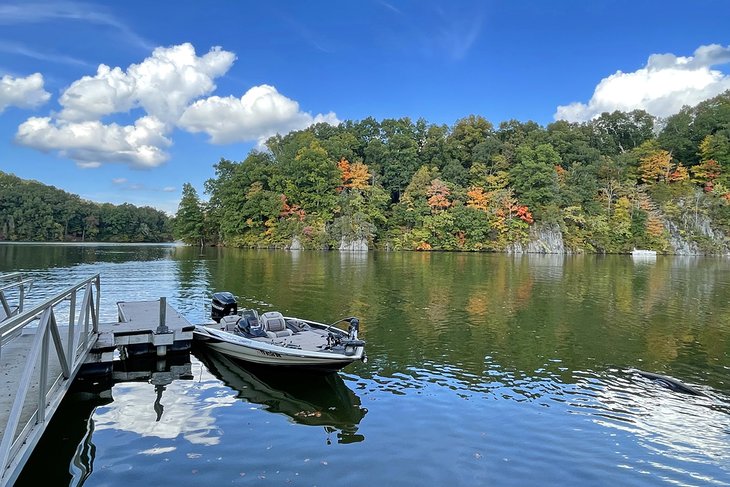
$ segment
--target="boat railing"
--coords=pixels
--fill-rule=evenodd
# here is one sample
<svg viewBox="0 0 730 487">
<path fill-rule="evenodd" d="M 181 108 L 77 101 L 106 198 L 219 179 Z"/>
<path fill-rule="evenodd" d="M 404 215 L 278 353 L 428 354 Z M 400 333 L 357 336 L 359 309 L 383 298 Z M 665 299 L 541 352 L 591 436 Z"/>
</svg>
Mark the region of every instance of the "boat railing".
<svg viewBox="0 0 730 487">
<path fill-rule="evenodd" d="M 25 279 L 22 273 L 18 272 L 0 275 L 0 323 L 15 315 L 22 313 L 25 301 L 26 285 L 30 288 L 32 284 L 32 279 Z"/>
<path fill-rule="evenodd" d="M 28 310 L 10 317 L 0 323 L 0 359 L 7 368 L 6 375 L 10 376 L 8 389 L 2 392 L 13 399 L 9 414 L 0 414 L 2 438 L 0 444 L 0 485 L 5 485 L 16 470 L 25 462 L 45 429 L 47 419 L 52 416 L 95 342 L 99 331 L 100 275 L 97 274 L 74 285 Z M 66 331 L 66 336 L 62 338 L 62 331 Z"/>
</svg>

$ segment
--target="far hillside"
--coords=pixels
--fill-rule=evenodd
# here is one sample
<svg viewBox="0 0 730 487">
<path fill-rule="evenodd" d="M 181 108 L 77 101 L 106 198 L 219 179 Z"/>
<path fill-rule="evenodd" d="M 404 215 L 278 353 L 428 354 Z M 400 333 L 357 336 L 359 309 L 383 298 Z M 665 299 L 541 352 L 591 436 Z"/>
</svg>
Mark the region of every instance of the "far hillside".
<svg viewBox="0 0 730 487">
<path fill-rule="evenodd" d="M 517 251 L 625 253 L 635 248 L 677 254 L 730 254 L 730 90 L 662 121 L 643 111 L 605 113 L 586 123 L 553 122 L 544 127 L 534 122 L 505 121 L 496 126 L 477 114 L 462 118 L 451 127 L 406 119 L 345 121 L 336 127 L 322 124 L 267 140 L 266 151 L 252 150 L 243 161 L 220 160 L 215 166 L 216 176 L 204 185 L 210 201 L 202 203 L 192 186 L 186 184 L 177 217 L 177 231 L 186 242 L 262 248 L 363 249 L 489 251 Z"/>
<path fill-rule="evenodd" d="M 163 212 L 150 207 L 139 207 L 129 204 L 116 205 L 96 203 L 84 200 L 77 195 L 31 180 L 24 180 L 14 175 L 0 171 L 0 241 L 84 241 L 113 242 L 164 242 L 172 240 L 171 229 L 171 219 Z"/>
</svg>

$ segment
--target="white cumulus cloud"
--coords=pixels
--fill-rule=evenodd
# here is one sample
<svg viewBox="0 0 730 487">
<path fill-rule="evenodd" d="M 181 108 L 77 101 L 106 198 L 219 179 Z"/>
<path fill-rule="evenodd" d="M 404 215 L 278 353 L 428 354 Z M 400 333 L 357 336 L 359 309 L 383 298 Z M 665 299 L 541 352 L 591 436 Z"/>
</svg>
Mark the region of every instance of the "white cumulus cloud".
<svg viewBox="0 0 730 487">
<path fill-rule="evenodd" d="M 44 88 L 44 81 L 43 76 L 39 73 L 35 73 L 24 78 L 17 78 L 7 75 L 0 78 L 0 114 L 9 106 L 14 106 L 22 108 L 33 108 L 43 104 L 49 100 L 51 95 Z"/>
<path fill-rule="evenodd" d="M 198 100 L 187 109 L 180 119 L 179 126 L 191 132 L 204 132 L 210 136 L 210 141 L 215 144 L 224 144 L 256 140 L 260 142 L 277 133 L 282 134 L 305 128 L 315 123 L 324 122 L 334 125 L 338 124 L 337 116 L 331 112 L 325 115 L 319 114 L 315 116 L 299 110 L 299 103 L 281 94 L 273 86 L 261 85 L 249 89 L 241 98 L 212 96 L 203 100 Z"/>
<path fill-rule="evenodd" d="M 93 120 L 109 114 L 128 111 L 134 108 L 141 107 L 149 114 L 165 122 L 175 122 L 192 100 L 210 93 L 216 88 L 214 79 L 226 73 L 236 59 L 233 53 L 217 48 L 200 57 L 196 55 L 194 47 L 188 42 L 177 46 L 156 48 L 152 55 L 139 64 L 133 64 L 124 71 L 118 67 L 112 68 L 103 64 L 99 66 L 95 76 L 85 76 L 71 84 L 61 96 L 59 101 L 64 108 L 58 116 L 63 119 L 73 121 Z"/>
<path fill-rule="evenodd" d="M 30 118 L 18 128 L 15 140 L 20 144 L 46 152 L 57 151 L 61 156 L 73 159 L 80 167 L 93 168 L 108 162 L 124 163 L 136 168 L 149 168 L 158 166 L 168 160 L 169 156 L 165 149 L 171 145 L 170 135 L 179 117 L 192 100 L 210 93 L 216 88 L 214 79 L 226 73 L 236 58 L 233 53 L 215 47 L 203 56 L 197 56 L 192 44 L 186 43 L 177 46 L 156 48 L 150 56 L 138 64 L 132 64 L 126 69 L 100 65 L 95 76 L 85 76 L 71 84 L 60 96 L 61 111 L 54 117 Z M 129 112 L 134 109 L 141 109 L 146 113 L 131 125 L 101 122 L 106 115 Z"/>
<path fill-rule="evenodd" d="M 645 66 L 633 72 L 626 73 L 619 71 L 605 78 L 597 85 L 591 98 L 587 103 L 575 102 L 558 107 L 553 118 L 577 122 L 590 120 L 604 112 L 611 112 L 616 110 L 627 111 L 642 109 L 656 116 L 666 117 L 678 112 L 685 105 L 693 105 L 730 89 L 730 76 L 712 67 L 730 62 L 730 47 L 713 44 L 698 47 L 692 56 L 677 56 L 673 54 L 655 54 L 650 56 Z"/>
<path fill-rule="evenodd" d="M 214 144 L 247 141 L 263 141 L 271 135 L 304 128 L 317 122 L 340 123 L 334 113 L 312 115 L 301 110 L 297 102 L 279 93 L 273 86 L 263 85 L 250 88 L 241 98 L 210 96 L 216 89 L 215 79 L 226 74 L 236 59 L 235 54 L 216 47 L 199 57 L 191 43 L 169 47 L 158 47 L 142 62 L 123 68 L 100 64 L 94 76 L 85 76 L 71 83 L 59 96 L 61 110 L 47 117 L 32 117 L 19 126 L 15 139 L 19 144 L 72 159 L 81 167 L 92 168 L 108 162 L 124 163 L 134 168 L 153 168 L 170 159 L 166 150 L 172 143 L 172 136 L 175 129 L 207 133 Z M 130 125 L 104 122 L 104 118 L 112 115 L 131 116 L 140 111 L 145 113 Z M 28 78 L 39 84 L 42 91 L 42 76 L 34 75 Z M 45 93 L 44 102 L 51 95 Z M 0 112 L 3 98 L 0 94 Z"/>
<path fill-rule="evenodd" d="M 160 165 L 168 159 L 168 154 L 163 150 L 171 144 L 171 140 L 167 138 L 165 125 L 155 117 L 147 116 L 137 120 L 134 125 L 103 124 L 99 121 L 70 122 L 53 120 L 49 117 L 32 117 L 19 126 L 16 136 L 17 143 L 47 152 L 59 151 L 60 155 L 76 161 L 79 166 L 85 168 L 94 168 L 106 162 L 116 162 L 125 163 L 138 168 L 152 168 Z"/>
<path fill-rule="evenodd" d="M 193 103 L 183 114 L 178 124 L 189 132 L 203 132 L 209 135 L 212 143 L 219 144 L 256 140 L 260 142 L 271 136 L 305 128 L 315 123 L 324 122 L 336 125 L 339 121 L 334 113 L 313 115 L 301 111 L 297 102 L 279 93 L 274 86 L 260 85 L 249 89 L 241 98 L 213 96 Z"/>
</svg>

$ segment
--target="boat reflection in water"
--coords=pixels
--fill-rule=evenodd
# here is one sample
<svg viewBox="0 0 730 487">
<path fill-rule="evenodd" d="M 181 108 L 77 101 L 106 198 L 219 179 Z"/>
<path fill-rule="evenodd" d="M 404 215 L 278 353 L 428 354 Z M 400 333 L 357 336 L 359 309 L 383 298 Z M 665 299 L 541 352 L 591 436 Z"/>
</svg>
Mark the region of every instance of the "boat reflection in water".
<svg viewBox="0 0 730 487">
<path fill-rule="evenodd" d="M 216 377 L 230 387 L 238 392 L 237 397 L 248 402 L 265 406 L 267 411 L 285 415 L 298 424 L 323 427 L 328 435 L 336 433 L 338 443 L 353 443 L 363 441 L 365 436 L 357 433 L 359 423 L 368 411 L 362 406 L 359 397 L 349 388 L 337 373 L 325 374 L 309 374 L 292 370 L 282 372 L 242 363 L 208 348 L 194 344 L 193 352 Z"/>
</svg>

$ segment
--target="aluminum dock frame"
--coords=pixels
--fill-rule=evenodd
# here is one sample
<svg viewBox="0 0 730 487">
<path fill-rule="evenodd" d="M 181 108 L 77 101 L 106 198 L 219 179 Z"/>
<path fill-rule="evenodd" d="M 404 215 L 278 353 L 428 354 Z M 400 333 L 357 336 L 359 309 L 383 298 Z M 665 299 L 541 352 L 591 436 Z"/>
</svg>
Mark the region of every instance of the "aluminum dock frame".
<svg viewBox="0 0 730 487">
<path fill-rule="evenodd" d="M 194 326 L 167 304 L 165 298 L 153 301 L 118 303 L 119 322 L 102 324 L 98 321 L 101 285 L 99 273 L 76 284 L 28 310 L 23 309 L 24 286 L 28 281 L 14 273 L 0 277 L 0 388 L 3 392 L 0 396 L 0 487 L 13 485 L 77 375 L 88 370 L 95 374 L 112 374 L 115 352 L 163 356 L 169 352 L 189 350 L 193 337 Z M 18 303 L 10 303 L 8 291 L 20 285 Z"/>
</svg>

